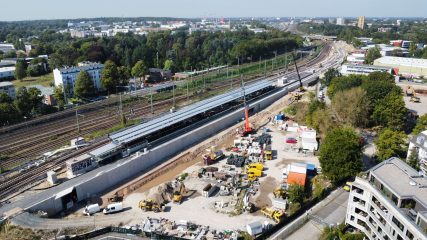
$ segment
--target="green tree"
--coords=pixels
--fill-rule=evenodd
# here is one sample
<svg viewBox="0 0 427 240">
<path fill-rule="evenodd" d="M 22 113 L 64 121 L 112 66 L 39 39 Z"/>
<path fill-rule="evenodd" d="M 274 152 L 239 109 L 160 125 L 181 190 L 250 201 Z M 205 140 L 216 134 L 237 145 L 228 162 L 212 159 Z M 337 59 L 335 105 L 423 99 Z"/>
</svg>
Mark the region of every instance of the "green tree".
<svg viewBox="0 0 427 240">
<path fill-rule="evenodd" d="M 145 83 L 145 76 L 147 75 L 148 69 L 144 61 L 140 60 L 134 65 L 131 71 L 132 76 L 137 77 L 141 80 L 141 77 Z"/>
<path fill-rule="evenodd" d="M 118 68 L 118 74 L 119 84 L 123 86 L 124 86 L 128 85 L 129 81 L 129 80 L 131 77 L 130 71 L 128 67 L 126 66 L 121 66 L 119 67 Z"/>
<path fill-rule="evenodd" d="M 412 135 L 417 135 L 421 133 L 422 132 L 427 130 L 427 114 L 424 114 L 417 119 L 416 124 L 413 130 L 412 131 Z"/>
<path fill-rule="evenodd" d="M 95 90 L 93 82 L 89 74 L 85 71 L 81 71 L 78 75 L 75 83 L 74 90 L 74 95 L 78 97 L 88 98 L 94 95 Z"/>
<path fill-rule="evenodd" d="M 327 134 L 320 148 L 319 159 L 324 174 L 332 183 L 336 184 L 350 177 L 355 176 L 358 172 L 362 170 L 362 148 L 359 137 L 353 129 L 349 127 L 338 127 L 327 133 Z"/>
<path fill-rule="evenodd" d="M 368 123 L 369 119 L 369 104 L 368 100 L 366 96 L 366 91 L 360 87 L 356 87 L 349 90 L 343 91 L 337 93 L 332 100 L 332 108 L 339 122 L 343 124 L 348 124 L 354 127 L 363 127 Z"/>
<path fill-rule="evenodd" d="M 115 63 L 110 60 L 109 60 L 105 62 L 104 67 L 101 74 L 101 83 L 104 88 L 110 92 L 117 91 L 117 87 L 119 83 L 119 76 L 117 67 Z"/>
<path fill-rule="evenodd" d="M 410 154 L 407 160 L 408 165 L 409 165 L 413 168 L 418 171 L 420 170 L 420 166 L 419 159 L 418 155 L 417 148 L 416 149 L 415 147 L 411 149 Z"/>
<path fill-rule="evenodd" d="M 417 45 L 415 43 L 411 43 L 409 49 L 409 53 L 411 57 L 414 57 L 417 50 Z"/>
<path fill-rule="evenodd" d="M 53 95 L 57 103 L 59 109 L 63 109 L 63 108 L 65 105 L 65 98 L 63 90 L 63 86 L 61 85 L 54 88 L 54 92 Z"/>
<path fill-rule="evenodd" d="M 327 90 L 327 95 L 332 99 L 337 92 L 351 89 L 352 88 L 360 86 L 362 83 L 363 76 L 359 75 L 351 75 L 349 76 L 345 76 L 333 78 Z"/>
<path fill-rule="evenodd" d="M 407 140 L 407 137 L 405 133 L 401 131 L 397 131 L 390 129 L 385 129 L 381 131 L 378 137 L 375 141 L 377 151 L 377 155 L 378 159 L 383 160 L 388 159 L 392 157 L 396 157 L 405 158 L 406 153 L 406 149 L 407 149 L 405 145 Z"/>
<path fill-rule="evenodd" d="M 306 195 L 304 187 L 300 185 L 296 184 L 290 184 L 288 188 L 288 190 L 287 194 L 289 202 L 293 203 L 298 203 L 302 204 Z"/>
<path fill-rule="evenodd" d="M 31 113 L 33 107 L 31 103 L 30 96 L 30 95 L 26 87 L 20 87 L 16 92 L 16 98 L 14 101 L 14 103 L 17 109 L 19 110 L 20 114 L 26 117 L 30 117 L 30 113 Z"/>
<path fill-rule="evenodd" d="M 13 102 L 13 100 L 12 97 L 11 99 L 9 95 L 4 92 L 0 92 L 0 103 L 9 103 L 9 104 Z"/>
<path fill-rule="evenodd" d="M 0 103 L 0 126 L 8 125 L 19 122 L 22 118 L 19 111 L 15 106 L 14 104 L 10 103 Z"/>
<path fill-rule="evenodd" d="M 393 92 L 389 94 L 384 98 L 376 103 L 373 113 L 371 117 L 375 124 L 395 130 L 399 130 L 403 129 L 406 123 L 408 110 L 405 106 L 405 103 L 402 96 Z"/>
<path fill-rule="evenodd" d="M 368 75 L 367 80 L 374 81 L 384 81 L 392 83 L 394 83 L 394 76 L 391 74 L 387 72 L 383 72 L 375 71 L 377 72 L 373 72 Z"/>
<path fill-rule="evenodd" d="M 369 77 L 369 79 L 364 80 L 361 86 L 366 92 L 367 93 L 366 95 L 368 99 L 372 109 L 373 109 L 377 102 L 385 98 L 390 93 L 402 94 L 402 92 L 401 88 L 397 86 L 394 82 L 382 80 L 371 79 L 371 77 Z"/>
<path fill-rule="evenodd" d="M 382 56 L 378 47 L 373 47 L 375 48 L 370 48 L 367 53 L 365 60 L 365 64 L 373 64 L 374 60 L 375 60 L 381 57 Z"/>
<path fill-rule="evenodd" d="M 26 65 L 24 61 L 19 60 L 19 61 L 16 62 L 15 69 L 15 78 L 19 80 L 21 80 L 26 77 L 27 72 L 26 71 L 27 66 Z"/>
<path fill-rule="evenodd" d="M 330 86 L 329 85 L 334 78 L 341 76 L 340 72 L 337 69 L 333 68 L 329 68 L 325 74 L 324 73 L 324 78 L 322 83 L 326 85 L 326 86 Z"/>
<path fill-rule="evenodd" d="M 169 59 L 164 62 L 164 68 L 162 69 L 166 70 L 169 70 L 173 72 L 175 67 L 174 64 L 175 63 L 171 60 Z"/>
</svg>

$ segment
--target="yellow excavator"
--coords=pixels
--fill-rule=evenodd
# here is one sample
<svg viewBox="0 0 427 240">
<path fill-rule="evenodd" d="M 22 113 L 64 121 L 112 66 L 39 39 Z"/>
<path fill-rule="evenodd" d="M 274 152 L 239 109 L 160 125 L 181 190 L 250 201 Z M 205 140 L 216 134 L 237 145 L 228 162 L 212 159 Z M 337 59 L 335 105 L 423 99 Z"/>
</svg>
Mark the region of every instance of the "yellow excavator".
<svg viewBox="0 0 427 240">
<path fill-rule="evenodd" d="M 183 200 L 183 194 L 185 194 L 187 190 L 186 189 L 184 183 L 180 182 L 179 184 L 179 186 L 180 184 L 179 189 L 176 189 L 173 194 L 173 198 L 172 199 L 174 203 L 178 203 L 181 204 Z"/>
<path fill-rule="evenodd" d="M 410 101 L 416 103 L 420 103 L 420 98 L 416 96 L 416 92 L 414 88 L 412 87 L 414 86 L 407 86 L 405 92 L 406 96 L 410 97 Z"/>
<path fill-rule="evenodd" d="M 280 223 L 284 217 L 285 216 L 285 212 L 282 210 L 276 210 L 272 208 L 267 207 L 263 207 L 261 211 L 266 217 L 273 219 L 276 223 Z"/>
<path fill-rule="evenodd" d="M 276 198 L 280 198 L 285 199 L 286 197 L 286 190 L 280 187 L 276 189 L 273 192 L 274 197 Z"/>
<path fill-rule="evenodd" d="M 149 211 L 158 212 L 162 212 L 164 209 L 164 203 L 160 204 L 151 199 L 147 199 L 145 200 L 141 200 L 139 203 L 139 208 L 146 212 Z"/>
</svg>

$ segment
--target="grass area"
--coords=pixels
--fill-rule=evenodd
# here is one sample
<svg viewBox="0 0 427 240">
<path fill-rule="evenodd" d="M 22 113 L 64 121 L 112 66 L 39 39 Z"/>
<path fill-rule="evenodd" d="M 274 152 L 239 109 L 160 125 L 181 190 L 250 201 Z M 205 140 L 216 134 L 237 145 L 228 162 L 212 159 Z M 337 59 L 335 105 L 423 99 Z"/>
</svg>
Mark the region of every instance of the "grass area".
<svg viewBox="0 0 427 240">
<path fill-rule="evenodd" d="M 41 85 L 46 87 L 50 87 L 54 80 L 53 73 L 50 73 L 48 74 L 36 77 L 27 77 L 21 80 L 16 80 L 12 81 L 13 85 L 17 88 L 17 87 L 21 87 L 25 86 L 26 87 L 32 85 Z"/>
<path fill-rule="evenodd" d="M 99 130 L 89 134 L 84 137 L 87 141 L 90 141 L 96 138 L 98 138 L 106 135 L 120 130 L 124 128 L 138 124 L 140 121 L 139 119 L 136 119 L 132 120 L 128 120 L 126 124 L 119 123 L 108 129 Z"/>
</svg>

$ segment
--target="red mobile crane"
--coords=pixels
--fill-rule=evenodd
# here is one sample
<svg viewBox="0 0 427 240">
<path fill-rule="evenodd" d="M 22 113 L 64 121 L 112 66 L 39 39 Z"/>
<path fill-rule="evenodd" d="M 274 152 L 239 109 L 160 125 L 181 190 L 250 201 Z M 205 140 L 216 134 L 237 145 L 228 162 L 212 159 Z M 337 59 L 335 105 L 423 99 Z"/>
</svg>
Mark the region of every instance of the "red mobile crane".
<svg viewBox="0 0 427 240">
<path fill-rule="evenodd" d="M 246 104 L 246 99 L 245 90 L 243 86 L 243 95 L 244 105 L 245 117 L 245 121 L 244 130 L 241 135 L 242 137 L 247 136 L 247 135 L 252 133 L 253 131 L 250 126 L 249 119 L 249 107 L 247 103 Z M 242 83 L 243 85 L 243 82 Z"/>
</svg>

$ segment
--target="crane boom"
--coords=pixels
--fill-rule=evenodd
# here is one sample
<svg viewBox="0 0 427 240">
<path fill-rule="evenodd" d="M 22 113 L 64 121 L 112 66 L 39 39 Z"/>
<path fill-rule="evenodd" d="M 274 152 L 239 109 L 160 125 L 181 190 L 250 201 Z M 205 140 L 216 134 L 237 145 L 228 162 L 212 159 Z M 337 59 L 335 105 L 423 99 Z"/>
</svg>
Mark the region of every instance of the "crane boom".
<svg viewBox="0 0 427 240">
<path fill-rule="evenodd" d="M 303 85 L 301 79 L 298 68 L 296 61 L 295 55 L 293 52 L 292 54 L 294 62 L 294 63 L 298 77 L 298 78 L 300 85 L 300 89 L 303 89 Z"/>
</svg>

